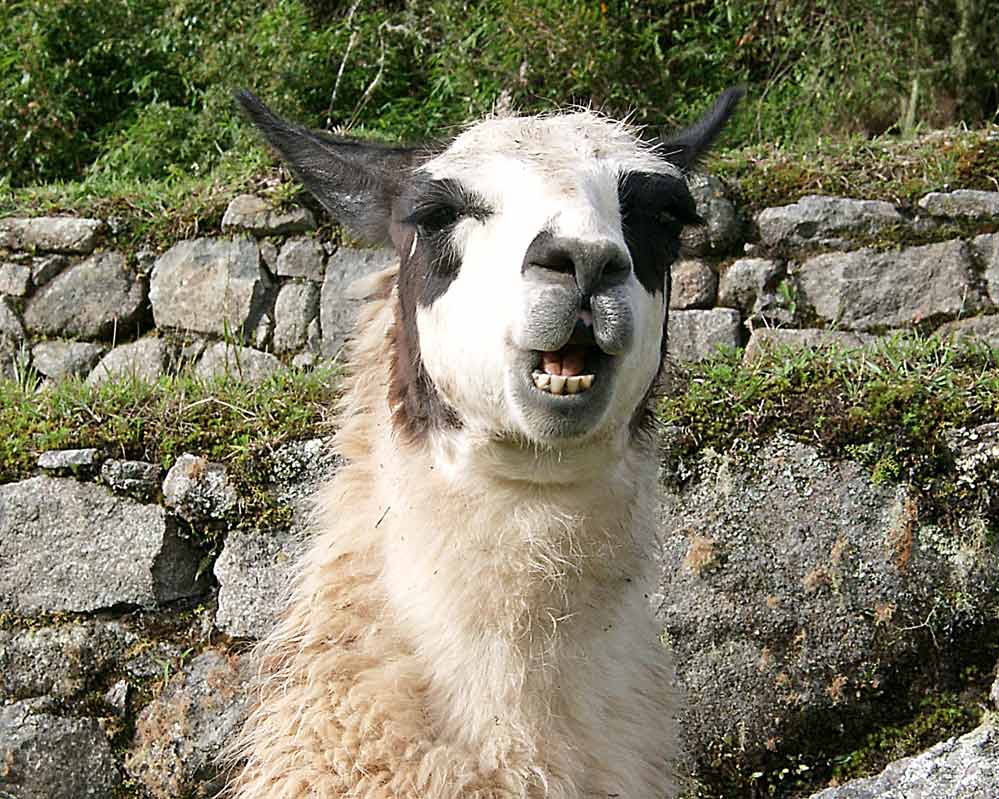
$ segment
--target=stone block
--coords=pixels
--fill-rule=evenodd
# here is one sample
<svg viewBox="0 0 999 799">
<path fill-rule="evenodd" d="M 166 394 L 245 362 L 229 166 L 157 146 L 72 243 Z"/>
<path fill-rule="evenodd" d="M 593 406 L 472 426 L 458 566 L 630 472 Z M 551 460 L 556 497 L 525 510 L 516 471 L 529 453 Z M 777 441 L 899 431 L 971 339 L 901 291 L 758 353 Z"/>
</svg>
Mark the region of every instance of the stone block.
<svg viewBox="0 0 999 799">
<path fill-rule="evenodd" d="M 261 638 L 271 630 L 277 615 L 281 611 L 293 573 L 293 568 L 301 551 L 300 534 L 283 531 L 233 530 L 227 535 L 224 547 L 214 566 L 214 573 L 219 583 L 219 597 L 215 623 L 218 628 L 229 635 L 239 637 Z"/>
<path fill-rule="evenodd" d="M 64 611 L 87 612 L 122 605 L 151 606 L 200 593 L 204 581 L 195 577 L 202 553 L 190 542 L 180 537 L 159 505 L 142 505 L 128 498 L 113 495 L 101 486 L 65 478 L 41 476 L 0 486 L 0 610 L 26 615 Z"/>
<path fill-rule="evenodd" d="M 700 309 L 709 308 L 714 305 L 717 293 L 718 279 L 716 272 L 704 261 L 689 259 L 674 263 L 670 271 L 670 308 L 679 310 Z"/>
<path fill-rule="evenodd" d="M 709 310 L 670 311 L 667 326 L 667 355 L 679 361 L 699 361 L 711 357 L 720 346 L 736 347 L 741 344 L 742 329 L 740 314 L 732 309 L 718 308 Z"/>
<path fill-rule="evenodd" d="M 319 242 L 305 236 L 288 239 L 282 247 L 276 263 L 276 274 L 280 276 L 302 278 L 321 283 L 324 278 L 324 265 L 326 256 L 323 248 Z"/>
<path fill-rule="evenodd" d="M 239 495 L 229 481 L 225 467 L 221 464 L 211 462 L 204 458 L 186 453 L 178 458 L 167 474 L 162 487 L 164 503 L 182 517 L 193 524 L 214 520 L 221 520 L 236 507 Z"/>
<path fill-rule="evenodd" d="M 279 291 L 274 307 L 275 325 L 273 344 L 275 352 L 282 353 L 298 350 L 307 345 L 309 326 L 318 316 L 320 291 L 318 285 L 310 282 L 291 282 L 283 285 Z"/>
<path fill-rule="evenodd" d="M 153 316 L 157 327 L 218 335 L 252 340 L 256 326 L 266 309 L 271 292 L 271 281 L 262 265 L 256 242 L 246 237 L 231 239 L 201 239 L 180 241 L 158 259 L 152 273 L 150 291 Z"/>
<path fill-rule="evenodd" d="M 986 304 L 976 284 L 968 247 L 963 241 L 953 241 L 908 248 L 900 251 L 880 252 L 869 249 L 848 253 L 830 253 L 813 257 L 801 265 L 796 278 L 800 297 L 824 322 L 849 330 L 874 331 L 881 329 L 902 328 L 939 317 L 973 313 Z"/>
<path fill-rule="evenodd" d="M 103 227 L 103 222 L 94 219 L 67 217 L 36 217 L 32 218 L 10 218 L 0 219 L 0 248 L 15 250 L 39 250 L 45 252 L 51 252 L 75 254 L 90 254 L 96 245 L 98 236 Z"/>
<path fill-rule="evenodd" d="M 82 377 L 87 375 L 105 352 L 105 347 L 99 344 L 87 342 L 51 340 L 41 342 L 32 346 L 32 364 L 39 373 L 53 380 L 57 380 L 69 377 Z"/>
<path fill-rule="evenodd" d="M 26 296 L 31 288 L 31 267 L 27 264 L 4 262 L 0 264 L 0 294 L 5 294 L 20 297 Z"/>
<path fill-rule="evenodd" d="M 840 734 L 846 724 L 855 732 L 880 719 L 885 695 L 907 691 L 917 679 L 934 680 L 940 651 L 925 625 L 929 616 L 944 629 L 976 630 L 999 600 L 999 552 L 984 538 L 957 543 L 919 517 L 918 499 L 903 486 L 874 482 L 865 468 L 853 462 L 826 458 L 813 448 L 778 435 L 757 451 L 720 454 L 709 450 L 685 465 L 684 475 L 668 475 L 661 541 L 661 587 L 654 602 L 676 656 L 678 676 L 689 699 L 681 725 L 690 751 L 705 761 L 720 750 L 733 755 L 732 767 L 752 768 L 769 758 L 769 748 Z M 965 599 L 955 602 L 941 600 L 957 593 Z"/>
<path fill-rule="evenodd" d="M 742 227 L 734 204 L 728 199 L 723 182 L 714 176 L 696 173 L 688 177 L 688 184 L 698 213 L 704 221 L 703 225 L 688 226 L 682 232 L 681 241 L 688 252 L 696 255 L 721 254 L 733 251 L 739 245 L 742 235 Z"/>
<path fill-rule="evenodd" d="M 316 228 L 316 223 L 311 211 L 301 206 L 284 211 L 277 210 L 267 200 L 255 195 L 246 194 L 238 196 L 231 201 L 222 219 L 222 231 L 244 231 L 256 236 L 280 235 L 304 232 Z"/>
<path fill-rule="evenodd" d="M 780 349 L 793 351 L 827 349 L 834 349 L 845 351 L 860 349 L 877 341 L 877 337 L 868 334 L 816 329 L 788 329 L 758 328 L 753 331 L 744 353 L 743 364 L 748 365 L 760 359 L 765 353 Z"/>
<path fill-rule="evenodd" d="M 124 256 L 117 252 L 104 252 L 96 255 L 63 271 L 36 292 L 28 301 L 24 316 L 25 325 L 31 333 L 46 336 L 62 336 L 72 338 L 100 338 L 123 334 L 134 327 L 145 307 L 147 292 L 146 282 L 127 267 Z"/>
<path fill-rule="evenodd" d="M 945 218 L 984 221 L 999 218 L 999 192 L 968 190 L 961 189 L 946 193 L 933 192 L 926 195 L 918 201 L 918 207 L 932 216 Z"/>
<path fill-rule="evenodd" d="M 109 380 L 133 379 L 149 383 L 153 383 L 166 373 L 172 354 L 172 347 L 165 339 L 154 336 L 148 336 L 137 341 L 117 346 L 105 355 L 97 364 L 89 374 L 86 381 L 88 385 L 98 385 Z"/>
<path fill-rule="evenodd" d="M 887 202 L 815 195 L 809 195 L 792 204 L 765 209 L 756 216 L 756 223 L 762 244 L 767 247 L 791 249 L 823 246 L 852 247 L 850 236 L 874 235 L 888 228 L 908 225 L 907 221 L 893 205 Z"/>
<path fill-rule="evenodd" d="M 329 358 L 338 355 L 353 327 L 357 310 L 363 302 L 349 289 L 355 282 L 398 263 L 398 256 L 392 249 L 356 249 L 343 247 L 328 258 L 320 299 L 320 323 L 322 331 L 322 354 Z"/>
<path fill-rule="evenodd" d="M 205 378 L 226 378 L 253 383 L 259 383 L 284 368 L 282 364 L 274 355 L 247 347 L 218 342 L 207 349 L 195 368 L 195 374 Z"/>
<path fill-rule="evenodd" d="M 121 780 L 108 739 L 96 719 L 61 717 L 36 709 L 31 702 L 20 702 L 0 707 L 0 796 L 21 799 L 114 799 Z"/>
<path fill-rule="evenodd" d="M 213 648 L 198 655 L 139 715 L 134 736 L 125 766 L 130 776 L 142 785 L 153 799 L 175 799 L 179 797 L 214 797 L 224 785 L 225 775 L 220 760 L 221 751 L 236 735 L 248 711 L 250 699 L 247 689 L 249 674 L 248 661 Z"/>
</svg>

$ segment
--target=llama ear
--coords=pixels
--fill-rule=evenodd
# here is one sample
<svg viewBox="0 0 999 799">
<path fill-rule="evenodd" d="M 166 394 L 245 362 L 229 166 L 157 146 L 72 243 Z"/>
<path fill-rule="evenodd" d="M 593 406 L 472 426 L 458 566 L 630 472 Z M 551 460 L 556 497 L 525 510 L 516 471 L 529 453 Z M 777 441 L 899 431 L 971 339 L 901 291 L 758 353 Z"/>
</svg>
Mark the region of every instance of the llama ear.
<svg viewBox="0 0 999 799">
<path fill-rule="evenodd" d="M 420 153 L 419 149 L 364 142 L 311 130 L 288 122 L 278 116 L 249 91 L 239 91 L 234 95 L 246 115 L 287 163 L 306 189 L 321 202 L 331 215 L 357 235 L 373 243 L 391 243 L 390 226 L 393 202 L 399 194 L 403 180 L 416 164 Z"/>
<path fill-rule="evenodd" d="M 745 93 L 744 87 L 738 86 L 727 89 L 718 97 L 709 111 L 698 121 L 686 129 L 662 141 L 661 153 L 666 159 L 684 172 L 691 170 L 707 152 L 721 131 Z"/>
</svg>

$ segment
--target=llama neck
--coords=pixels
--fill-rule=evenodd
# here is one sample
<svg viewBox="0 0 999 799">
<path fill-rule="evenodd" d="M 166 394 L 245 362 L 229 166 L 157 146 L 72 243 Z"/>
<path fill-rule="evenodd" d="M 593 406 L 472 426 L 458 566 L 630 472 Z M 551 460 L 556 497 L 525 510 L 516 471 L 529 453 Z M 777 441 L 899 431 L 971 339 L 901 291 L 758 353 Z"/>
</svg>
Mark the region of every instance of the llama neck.
<svg viewBox="0 0 999 799">
<path fill-rule="evenodd" d="M 431 684 L 443 716 L 454 706 L 465 709 L 456 730 L 473 746 L 488 747 L 503 719 L 512 729 L 536 727 L 571 712 L 560 705 L 559 696 L 574 692 L 567 675 L 578 676 L 600 631 L 617 622 L 624 606 L 633 615 L 649 570 L 648 552 L 653 518 L 651 476 L 637 454 L 605 469 L 602 478 L 573 483 L 533 484 L 477 475 L 462 478 L 424 458 L 397 458 L 384 478 L 383 577 L 390 602 L 414 646 L 432 670 Z M 468 724 L 470 712 L 479 717 L 479 725 Z"/>
</svg>

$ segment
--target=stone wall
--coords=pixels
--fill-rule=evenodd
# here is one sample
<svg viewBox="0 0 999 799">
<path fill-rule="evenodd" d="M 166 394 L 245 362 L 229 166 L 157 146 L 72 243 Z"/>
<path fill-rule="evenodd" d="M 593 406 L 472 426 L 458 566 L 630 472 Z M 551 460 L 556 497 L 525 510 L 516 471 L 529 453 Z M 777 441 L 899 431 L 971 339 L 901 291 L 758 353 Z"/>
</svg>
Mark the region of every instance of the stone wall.
<svg viewBox="0 0 999 799">
<path fill-rule="evenodd" d="M 392 252 L 331 245 L 310 235 L 317 223 L 307 208 L 277 213 L 260 198 L 245 194 L 232 201 L 221 224 L 225 235 L 180 241 L 161 254 L 144 251 L 128 255 L 99 247 L 107 223 L 90 219 L 44 218 L 0 220 L 0 372 L 30 366 L 52 380 L 72 373 L 96 382 L 106 375 L 132 371 L 148 378 L 190 363 L 203 375 L 236 368 L 246 376 L 263 376 L 284 363 L 304 368 L 338 353 L 350 326 L 354 306 L 346 290 L 355 279 L 392 263 Z M 968 191 L 927 194 L 911 214 L 884 202 L 809 196 L 792 205 L 766 209 L 751 220 L 744 219 L 715 178 L 697 179 L 693 189 L 706 225 L 685 233 L 685 255 L 672 269 L 668 353 L 678 361 L 703 359 L 718 346 L 760 346 L 834 341 L 847 346 L 868 341 L 872 335 L 911 328 L 956 337 L 974 336 L 999 343 L 999 193 Z"/>
<path fill-rule="evenodd" d="M 0 489 L 0 797 L 211 796 L 223 779 L 215 758 L 245 712 L 246 647 L 269 628 L 305 531 L 310 488 L 338 467 L 326 440 L 289 443 L 270 457 L 271 492 L 293 509 L 291 529 L 232 529 L 215 559 L 185 533 L 193 527 L 216 524 L 237 499 L 224 468 L 192 454 L 178 458 L 169 471 L 93 449 L 42 453 L 36 475 Z M 860 733 L 879 718 L 884 704 L 912 689 L 927 690 L 964 664 L 962 655 L 975 641 L 998 644 L 999 553 L 972 507 L 962 522 L 969 535 L 952 539 L 918 520 L 908 488 L 875 483 L 857 464 L 829 461 L 807 445 L 777 438 L 747 458 L 709 452 L 682 479 L 667 465 L 661 543 L 662 583 L 652 603 L 679 658 L 679 677 L 692 699 L 684 719 L 691 771 L 757 768 L 776 752 L 798 752 L 807 737 Z M 149 378 L 185 367 L 203 374 L 236 373 L 251 380 L 288 366 L 307 368 L 339 353 L 353 310 L 346 288 L 351 281 L 392 261 L 390 253 L 334 246 L 315 235 L 316 222 L 305 208 L 278 213 L 257 197 L 234 199 L 216 236 L 178 242 L 161 253 L 115 251 L 112 220 L 45 218 L 0 220 L 0 372 L 11 375 L 32 367 L 51 381 L 74 374 L 93 382 L 124 373 Z M 999 193 L 928 194 L 911 213 L 882 202 L 813 197 L 746 219 L 715 179 L 704 178 L 694 188 L 705 226 L 687 233 L 685 258 L 673 267 L 668 352 L 677 360 L 702 359 L 718 345 L 747 346 L 747 359 L 766 346 L 862 345 L 880 334 L 907 328 L 999 343 Z M 953 431 L 949 440 L 955 480 L 972 480 L 999 461 L 999 425 Z M 973 738 L 942 748 L 940 757 L 982 777 L 961 795 L 986 797 L 995 783 L 994 727 L 987 723 Z M 850 796 L 887 796 L 889 789 L 858 787 Z"/>
</svg>

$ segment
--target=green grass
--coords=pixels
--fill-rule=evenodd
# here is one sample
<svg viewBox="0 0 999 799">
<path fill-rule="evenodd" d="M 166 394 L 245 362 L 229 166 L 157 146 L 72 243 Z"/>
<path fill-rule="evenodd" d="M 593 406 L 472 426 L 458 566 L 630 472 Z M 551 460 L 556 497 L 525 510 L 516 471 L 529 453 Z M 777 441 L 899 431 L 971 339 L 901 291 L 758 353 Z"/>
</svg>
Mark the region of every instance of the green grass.
<svg viewBox="0 0 999 799">
<path fill-rule="evenodd" d="M 713 172 L 729 180 L 734 187 L 736 198 L 746 212 L 755 212 L 767 207 L 791 203 L 808 194 L 821 194 L 888 201 L 903 206 L 911 206 L 927 192 L 966 189 L 999 191 L 999 126 L 991 125 L 975 130 L 947 129 L 917 137 L 900 139 L 893 136 L 828 138 L 791 146 L 758 145 L 719 153 L 711 162 Z"/>
<path fill-rule="evenodd" d="M 862 350 L 843 351 L 834 347 L 815 350 L 770 349 L 748 366 L 742 364 L 742 350 L 728 350 L 711 359 L 680 368 L 680 386 L 660 402 L 661 421 L 680 429 L 694 451 L 710 446 L 722 452 L 739 439 L 763 439 L 780 429 L 836 454 L 900 435 L 912 446 L 932 453 L 939 442 L 939 435 L 946 426 L 974 425 L 993 420 L 999 408 L 999 351 L 972 344 L 953 345 L 938 339 L 899 335 L 884 339 Z M 916 470 L 900 476 L 916 476 Z"/>
<path fill-rule="evenodd" d="M 169 468 L 178 456 L 188 451 L 225 464 L 241 500 L 230 521 L 240 526 L 282 522 L 284 513 L 263 489 L 270 479 L 266 456 L 284 442 L 332 432 L 339 374 L 333 367 L 306 372 L 285 369 L 256 386 L 229 379 L 203 379 L 188 375 L 162 378 L 153 384 L 131 379 L 108 381 L 94 388 L 77 379 L 63 380 L 38 390 L 31 379 L 0 382 L 0 482 L 14 481 L 30 475 L 41 452 L 51 449 L 97 447 L 108 457 L 144 460 Z"/>
<path fill-rule="evenodd" d="M 726 452 L 737 443 L 752 446 L 780 430 L 836 458 L 851 458 L 866 466 L 876 480 L 911 484 L 923 496 L 923 519 L 950 515 L 950 509 L 972 507 L 968 503 L 988 500 L 977 495 L 983 486 L 958 487 L 948 477 L 952 457 L 942 437 L 949 427 L 972 426 L 994 421 L 999 411 L 999 351 L 971 344 L 956 346 L 938 340 L 899 336 L 885 339 L 862 351 L 846 353 L 835 349 L 796 351 L 776 349 L 749 366 L 743 366 L 739 350 L 682 369 L 678 387 L 660 403 L 660 419 L 674 429 L 674 457 L 691 459 L 707 447 Z M 981 476 L 985 483 L 999 479 L 995 474 Z"/>
</svg>

